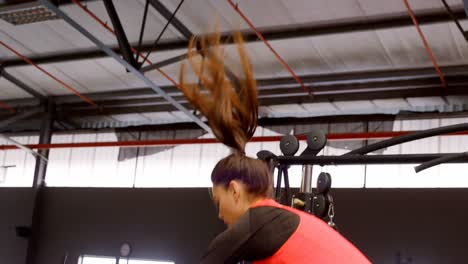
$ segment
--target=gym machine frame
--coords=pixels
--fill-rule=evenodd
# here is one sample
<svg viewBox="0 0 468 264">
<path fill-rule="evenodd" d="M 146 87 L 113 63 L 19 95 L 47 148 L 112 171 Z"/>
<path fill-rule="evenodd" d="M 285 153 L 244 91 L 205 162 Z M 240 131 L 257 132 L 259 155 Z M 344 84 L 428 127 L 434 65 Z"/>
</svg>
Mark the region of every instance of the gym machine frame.
<svg viewBox="0 0 468 264">
<path fill-rule="evenodd" d="M 376 155 L 364 155 L 371 152 L 404 143 L 429 137 L 459 132 L 468 131 L 468 123 L 441 127 L 417 132 L 380 141 L 354 150 L 339 156 L 315 156 L 325 147 L 327 140 L 326 135 L 320 131 L 313 131 L 306 134 L 307 142 L 307 147 L 299 156 L 295 156 L 299 148 L 299 141 L 294 135 L 285 135 L 280 142 L 280 148 L 283 155 L 278 156 L 267 150 L 263 150 L 257 153 L 258 158 L 267 162 L 273 175 L 277 169 L 277 182 L 275 190 L 275 199 L 282 204 L 288 205 L 312 214 L 324 220 L 328 217 L 328 223 L 334 227 L 333 218 L 334 212 L 333 199 L 330 193 L 331 185 L 331 175 L 325 172 L 320 173 L 317 180 L 317 188 L 313 191 L 312 184 L 312 173 L 314 165 L 324 166 L 329 165 L 353 165 L 376 164 L 411 164 L 420 163 L 415 168 L 416 172 L 444 163 L 461 163 L 468 162 L 468 152 L 458 153 L 418 154 Z M 302 165 L 302 179 L 299 193 L 292 197 L 289 182 L 288 168 L 293 165 Z M 281 184 L 284 176 L 284 195 L 281 195 Z"/>
</svg>

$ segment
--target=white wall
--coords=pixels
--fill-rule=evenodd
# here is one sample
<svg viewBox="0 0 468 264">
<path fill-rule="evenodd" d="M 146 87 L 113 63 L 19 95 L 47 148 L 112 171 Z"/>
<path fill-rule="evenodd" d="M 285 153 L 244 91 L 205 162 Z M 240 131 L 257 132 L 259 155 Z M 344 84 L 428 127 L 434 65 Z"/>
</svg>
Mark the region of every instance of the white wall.
<svg viewBox="0 0 468 264">
<path fill-rule="evenodd" d="M 22 150 L 17 149 L 5 151 L 0 150 L 0 187 L 28 187 L 32 186 L 34 176 L 35 162 L 35 157 Z M 39 136 L 10 136 L 10 138 L 22 144 L 38 144 Z M 11 145 L 11 143 L 5 140 L 0 138 L 0 145 Z"/>
<path fill-rule="evenodd" d="M 140 148 L 138 158 L 134 158 L 118 161 L 119 147 L 58 149 L 51 149 L 45 183 L 49 186 L 98 187 L 209 187 L 211 171 L 217 161 L 229 154 L 229 149 L 221 144 L 196 144 L 192 145 L 181 145 L 150 155 L 145 155 L 145 148 Z M 333 179 L 333 187 L 360 188 L 453 187 L 468 187 L 468 164 L 450 164 L 437 166 L 416 174 L 414 170 L 415 165 L 358 165 L 314 167 L 314 180 L 321 171 L 329 172 Z M 457 152 L 468 151 L 468 135 L 433 137 L 403 144 L 386 149 L 383 154 L 399 154 Z M 15 165 L 17 167 L 7 169 L 5 179 L 0 186 L 31 186 L 34 172 L 34 157 L 20 150 L 0 151 L 0 166 Z M 393 131 L 420 130 L 466 122 L 468 118 L 452 118 L 454 119 L 406 120 L 393 122 Z M 107 133 L 84 133 L 69 135 L 53 135 L 52 143 L 118 141 L 114 132 Z M 255 158 L 257 152 L 264 149 L 280 154 L 279 142 L 255 142 L 247 144 L 246 154 Z M 151 136 L 160 139 L 189 138 L 197 137 L 197 131 L 176 131 L 172 134 L 162 130 Z M 292 166 L 289 171 L 291 187 L 300 187 L 302 166 Z M 340 155 L 346 153 L 348 150 L 327 146 L 317 155 Z M 255 136 L 273 136 L 279 134 L 269 129 L 258 127 Z M 13 137 L 21 143 L 37 143 L 38 136 Z M 305 149 L 306 143 L 301 141 L 300 153 Z M 213 135 L 204 135 L 203 138 L 209 138 Z M 284 131 L 290 131 L 289 127 Z"/>
</svg>

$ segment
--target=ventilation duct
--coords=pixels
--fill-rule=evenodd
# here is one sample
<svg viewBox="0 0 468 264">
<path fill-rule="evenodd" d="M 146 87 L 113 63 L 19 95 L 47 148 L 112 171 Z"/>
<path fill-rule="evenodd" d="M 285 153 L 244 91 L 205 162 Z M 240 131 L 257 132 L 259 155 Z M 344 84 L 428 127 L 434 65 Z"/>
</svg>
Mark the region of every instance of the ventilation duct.
<svg viewBox="0 0 468 264">
<path fill-rule="evenodd" d="M 13 25 L 21 25 L 28 24 L 45 21 L 59 19 L 57 15 L 45 7 L 37 3 L 33 2 L 34 3 L 27 3 L 9 6 L 3 7 L 0 10 L 0 19 L 1 19 Z"/>
</svg>

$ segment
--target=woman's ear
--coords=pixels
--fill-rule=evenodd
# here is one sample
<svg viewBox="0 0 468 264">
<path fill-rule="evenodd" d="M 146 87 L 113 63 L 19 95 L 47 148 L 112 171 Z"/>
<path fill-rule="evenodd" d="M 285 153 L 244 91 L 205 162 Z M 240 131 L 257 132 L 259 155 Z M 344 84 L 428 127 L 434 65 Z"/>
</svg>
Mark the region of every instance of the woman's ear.
<svg viewBox="0 0 468 264">
<path fill-rule="evenodd" d="M 234 198 L 235 202 L 237 202 L 239 200 L 241 191 L 241 184 L 240 186 L 239 182 L 233 180 L 231 181 L 230 182 L 228 188 L 229 190 L 232 194 Z"/>
</svg>

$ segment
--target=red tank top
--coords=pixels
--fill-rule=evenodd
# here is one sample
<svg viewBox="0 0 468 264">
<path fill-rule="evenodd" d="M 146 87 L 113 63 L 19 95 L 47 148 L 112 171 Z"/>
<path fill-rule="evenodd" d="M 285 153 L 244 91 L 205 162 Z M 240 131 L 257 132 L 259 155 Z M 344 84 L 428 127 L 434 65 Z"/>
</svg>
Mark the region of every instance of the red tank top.
<svg viewBox="0 0 468 264">
<path fill-rule="evenodd" d="M 351 264 L 358 263 L 371 263 L 357 248 L 327 224 L 321 220 L 314 216 L 287 206 L 281 205 L 270 199 L 266 199 L 256 203 L 251 207 L 270 206 L 283 209 L 299 215 L 300 219 L 299 225 L 296 230 L 274 255 L 266 259 L 259 261 L 255 261 L 256 264 L 275 264 L 292 263 L 296 264 L 309 263 L 341 263 Z"/>
</svg>

